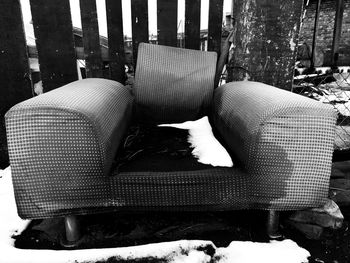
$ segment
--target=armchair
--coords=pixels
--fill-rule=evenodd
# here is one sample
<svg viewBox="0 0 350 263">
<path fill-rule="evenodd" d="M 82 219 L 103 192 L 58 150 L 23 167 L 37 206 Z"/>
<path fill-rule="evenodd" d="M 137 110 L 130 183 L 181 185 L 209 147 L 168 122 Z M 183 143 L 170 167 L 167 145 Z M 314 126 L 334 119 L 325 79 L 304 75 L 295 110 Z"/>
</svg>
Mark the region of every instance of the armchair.
<svg viewBox="0 0 350 263">
<path fill-rule="evenodd" d="M 28 219 L 64 216 L 67 229 L 67 240 L 73 242 L 78 237 L 77 229 L 68 227 L 77 224 L 75 215 L 122 210 L 173 210 L 177 211 L 202 210 L 264 209 L 269 211 L 268 233 L 273 236 L 278 218 L 278 211 L 293 210 L 323 205 L 328 194 L 336 115 L 332 108 L 313 100 L 260 83 L 246 81 L 229 83 L 214 89 L 214 81 L 216 65 L 216 53 L 190 50 L 140 43 L 138 55 L 135 82 L 131 89 L 115 81 L 104 79 L 88 79 L 80 80 L 15 105 L 6 115 L 6 124 L 10 161 L 18 212 L 21 217 Z M 195 120 L 207 114 L 217 137 L 230 153 L 235 161 L 235 167 L 227 168 L 199 164 L 187 156 L 177 156 L 148 153 L 122 159 L 120 154 L 133 136 L 139 137 L 132 147 L 137 147 L 143 139 L 146 144 L 158 143 L 163 134 L 155 124 Z M 178 135 L 170 132 L 170 140 Z M 120 165 L 121 160 L 130 160 Z"/>
</svg>

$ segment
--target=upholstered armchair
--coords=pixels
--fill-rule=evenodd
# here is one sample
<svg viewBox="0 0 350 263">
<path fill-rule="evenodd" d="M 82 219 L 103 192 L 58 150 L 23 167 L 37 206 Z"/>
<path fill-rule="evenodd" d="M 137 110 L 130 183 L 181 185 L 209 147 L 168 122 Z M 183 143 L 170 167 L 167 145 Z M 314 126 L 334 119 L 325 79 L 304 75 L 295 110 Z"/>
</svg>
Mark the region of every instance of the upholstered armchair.
<svg viewBox="0 0 350 263">
<path fill-rule="evenodd" d="M 215 89 L 214 84 L 217 57 L 216 53 L 182 49 L 140 43 L 138 54 L 135 81 L 131 88 L 114 81 L 105 79 L 86 79 L 77 81 L 17 104 L 6 113 L 6 124 L 9 154 L 18 213 L 23 218 L 31 219 L 64 216 L 66 225 L 68 241 L 74 242 L 78 237 L 76 215 L 125 210 L 172 210 L 179 211 L 261 209 L 269 211 L 268 233 L 273 237 L 278 220 L 278 211 L 295 210 L 323 205 L 327 196 L 330 176 L 336 114 L 332 108 L 319 102 L 261 83 L 245 81 L 228 83 Z M 198 119 L 207 115 L 216 137 L 231 155 L 235 165 L 231 167 L 217 167 L 198 163 L 187 148 L 188 143 L 178 138 L 184 135 L 184 131 L 175 132 L 170 129 L 156 126 L 163 123 L 178 123 Z M 169 141 L 176 149 L 165 146 Z"/>
</svg>

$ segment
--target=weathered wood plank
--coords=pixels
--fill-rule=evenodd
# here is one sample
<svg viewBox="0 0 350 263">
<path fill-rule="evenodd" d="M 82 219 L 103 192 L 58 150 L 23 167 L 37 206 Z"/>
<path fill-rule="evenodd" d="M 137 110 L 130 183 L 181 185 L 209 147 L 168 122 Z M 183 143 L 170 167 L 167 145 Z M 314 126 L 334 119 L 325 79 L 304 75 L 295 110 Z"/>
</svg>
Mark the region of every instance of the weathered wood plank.
<svg viewBox="0 0 350 263">
<path fill-rule="evenodd" d="M 221 45 L 222 23 L 223 15 L 223 0 L 210 0 L 209 5 L 209 11 L 208 38 L 208 50 L 217 52 L 218 55 L 220 55 Z"/>
<path fill-rule="evenodd" d="M 23 28 L 21 8 L 19 0 L 0 0 L 0 34 L 1 38 L 0 43 L 0 116 L 0 168 L 5 168 L 8 164 L 7 144 L 4 121 L 4 116 L 8 109 L 19 102 L 32 97 L 32 89 L 29 76 L 29 67 L 24 30 Z"/>
<path fill-rule="evenodd" d="M 133 51 L 133 55 L 134 65 L 136 65 L 137 57 L 137 51 L 139 43 L 143 42 L 148 43 L 149 41 L 148 15 L 148 1 L 142 0 L 131 0 L 132 25 L 132 31 Z"/>
<path fill-rule="evenodd" d="M 103 75 L 102 71 L 103 67 L 99 37 L 99 32 L 97 16 L 96 4 L 96 0 L 80 0 L 81 20 L 82 24 L 83 38 L 84 53 L 85 59 L 86 75 L 89 79 L 89 77 L 102 77 Z"/>
<path fill-rule="evenodd" d="M 228 72 L 228 80 L 247 80 L 258 81 L 291 91 L 297 48 L 297 42 L 301 18 L 303 1 L 293 0 L 288 1 L 280 0 L 273 1 L 257 0 L 233 0 L 233 18 L 235 22 L 235 29 L 232 58 L 229 63 Z"/>
<path fill-rule="evenodd" d="M 344 0 L 337 0 L 336 9 L 335 19 L 333 37 L 332 48 L 331 53 L 332 51 L 332 66 L 336 66 L 338 61 L 339 55 L 339 46 L 341 35 L 342 28 L 342 24 L 344 9 Z"/>
<path fill-rule="evenodd" d="M 176 47 L 177 45 L 177 12 L 178 0 L 157 0 L 157 15 L 158 37 L 158 43 L 161 45 L 173 46 Z"/>
<path fill-rule="evenodd" d="M 110 78 L 119 82 L 124 83 L 126 78 L 125 73 L 125 58 L 124 43 L 123 26 L 122 9 L 122 5 L 121 0 L 106 0 L 107 21 L 108 31 L 109 60 L 110 74 Z"/>
<path fill-rule="evenodd" d="M 185 48 L 199 50 L 200 48 L 200 15 L 201 1 L 199 0 L 186 0 L 185 3 Z"/>
<path fill-rule="evenodd" d="M 44 0 L 30 0 L 32 16 L 40 66 L 41 76 L 43 83 L 44 92 L 51 90 L 78 79 L 74 45 L 73 33 L 70 10 L 69 0 L 52 0 L 48 1 Z"/>
</svg>

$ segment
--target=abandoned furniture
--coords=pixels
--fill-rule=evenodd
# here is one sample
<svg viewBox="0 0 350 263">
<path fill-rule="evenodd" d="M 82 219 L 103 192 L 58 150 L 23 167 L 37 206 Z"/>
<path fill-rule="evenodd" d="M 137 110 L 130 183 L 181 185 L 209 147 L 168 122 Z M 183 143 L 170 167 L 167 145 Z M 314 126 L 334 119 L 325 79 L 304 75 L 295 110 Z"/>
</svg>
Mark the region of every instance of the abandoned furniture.
<svg viewBox="0 0 350 263">
<path fill-rule="evenodd" d="M 66 224 L 68 242 L 78 238 L 76 215 L 123 210 L 167 210 L 180 211 L 261 209 L 269 211 L 268 233 L 273 236 L 278 222 L 278 211 L 293 210 L 321 206 L 327 198 L 333 148 L 336 113 L 332 108 L 319 102 L 261 83 L 245 81 L 229 83 L 214 89 L 214 80 L 217 60 L 216 53 L 175 48 L 141 43 L 139 47 L 135 80 L 132 88 L 107 79 L 88 79 L 80 80 L 20 103 L 11 108 L 6 115 L 6 124 L 9 153 L 18 212 L 21 217 L 30 219 L 63 216 Z M 189 165 L 187 170 L 183 169 L 182 158 L 166 159 L 170 156 L 160 156 L 160 161 L 148 159 L 144 163 L 155 163 L 150 166 L 137 166 L 138 158 L 151 158 L 146 155 L 135 156 L 126 168 L 118 166 L 118 153 L 126 144 L 128 129 L 139 125 L 149 127 L 155 124 L 181 122 L 197 119 L 205 115 L 209 116 L 213 128 L 217 136 L 233 157 L 236 166 L 230 168 L 214 167 L 207 165 Z M 170 162 L 171 166 L 161 166 L 165 162 Z"/>
</svg>

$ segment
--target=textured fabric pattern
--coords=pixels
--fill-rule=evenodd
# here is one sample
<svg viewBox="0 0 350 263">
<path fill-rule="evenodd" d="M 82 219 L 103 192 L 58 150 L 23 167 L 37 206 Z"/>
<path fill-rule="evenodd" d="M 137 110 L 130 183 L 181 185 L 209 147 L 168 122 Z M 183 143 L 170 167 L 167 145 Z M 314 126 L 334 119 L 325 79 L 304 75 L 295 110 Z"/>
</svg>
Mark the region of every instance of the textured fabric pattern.
<svg viewBox="0 0 350 263">
<path fill-rule="evenodd" d="M 137 208 L 141 210 L 173 210 L 177 211 L 188 210 L 227 210 L 250 209 L 273 209 L 281 211 L 303 209 L 309 207 L 315 207 L 323 205 L 325 201 L 325 192 L 328 193 L 328 189 L 324 189 L 323 181 L 315 179 L 306 183 L 306 187 L 310 187 L 310 193 L 306 195 L 301 188 L 305 188 L 303 178 L 299 177 L 293 180 L 294 185 L 292 185 L 285 191 L 291 191 L 286 194 L 283 190 L 276 191 L 275 184 L 282 186 L 274 181 L 268 181 L 264 186 L 272 186 L 270 192 L 266 191 L 259 185 L 260 181 L 256 182 L 256 177 L 252 177 L 247 173 L 245 169 L 238 167 L 230 168 L 216 168 L 196 171 L 176 172 L 144 172 L 122 173 L 114 173 L 112 185 L 113 191 L 113 205 L 118 209 L 133 209 Z M 264 178 L 268 180 L 271 178 Z"/>
<path fill-rule="evenodd" d="M 245 172 L 239 168 L 214 168 L 194 171 L 153 172 L 115 173 L 112 178 L 113 200 L 113 205 L 117 207 L 143 207 L 144 210 L 151 208 L 159 210 L 185 210 L 189 208 L 192 210 L 198 210 L 243 209 L 251 207 L 247 201 L 250 200 L 247 189 L 248 185 Z"/>
<path fill-rule="evenodd" d="M 216 89 L 214 97 L 214 108 L 213 118 L 215 126 L 225 142 L 243 164 L 252 182 L 250 192 L 257 199 L 256 208 L 268 203 L 272 206 L 279 206 L 292 207 L 300 205 L 310 206 L 321 198 L 327 198 L 333 148 L 336 113 L 331 107 L 307 98 L 260 83 L 252 82 L 233 82 Z"/>
<path fill-rule="evenodd" d="M 6 114 L 6 123 L 15 192 L 19 215 L 24 218 L 40 218 L 73 214 L 84 214 L 117 210 L 213 210 L 258 209 L 292 210 L 322 205 L 328 191 L 336 114 L 333 109 L 312 100 L 259 83 L 247 82 L 230 83 L 215 90 L 213 121 L 225 143 L 242 163 L 243 167 L 202 169 L 189 171 L 165 171 L 161 172 L 141 171 L 109 171 L 112 158 L 130 117 L 132 98 L 128 90 L 116 82 L 105 80 L 90 79 L 77 82 L 16 105 Z"/>
<path fill-rule="evenodd" d="M 133 88 L 136 104 L 136 112 L 140 121 L 144 122 L 167 123 L 180 122 L 197 119 L 205 115 L 212 101 L 217 56 L 215 52 L 206 52 L 156 45 L 141 43 L 139 47 L 135 80 Z"/>
<path fill-rule="evenodd" d="M 130 119 L 132 110 L 132 97 L 128 89 L 114 81 L 99 79 L 88 79 L 76 82 L 15 105 L 6 115 L 6 125 L 10 160 L 17 203 L 20 216 L 25 217 L 40 217 L 62 209 L 92 207 L 99 206 L 110 198 L 110 185 L 106 176 L 110 173 L 113 158 Z"/>
</svg>

